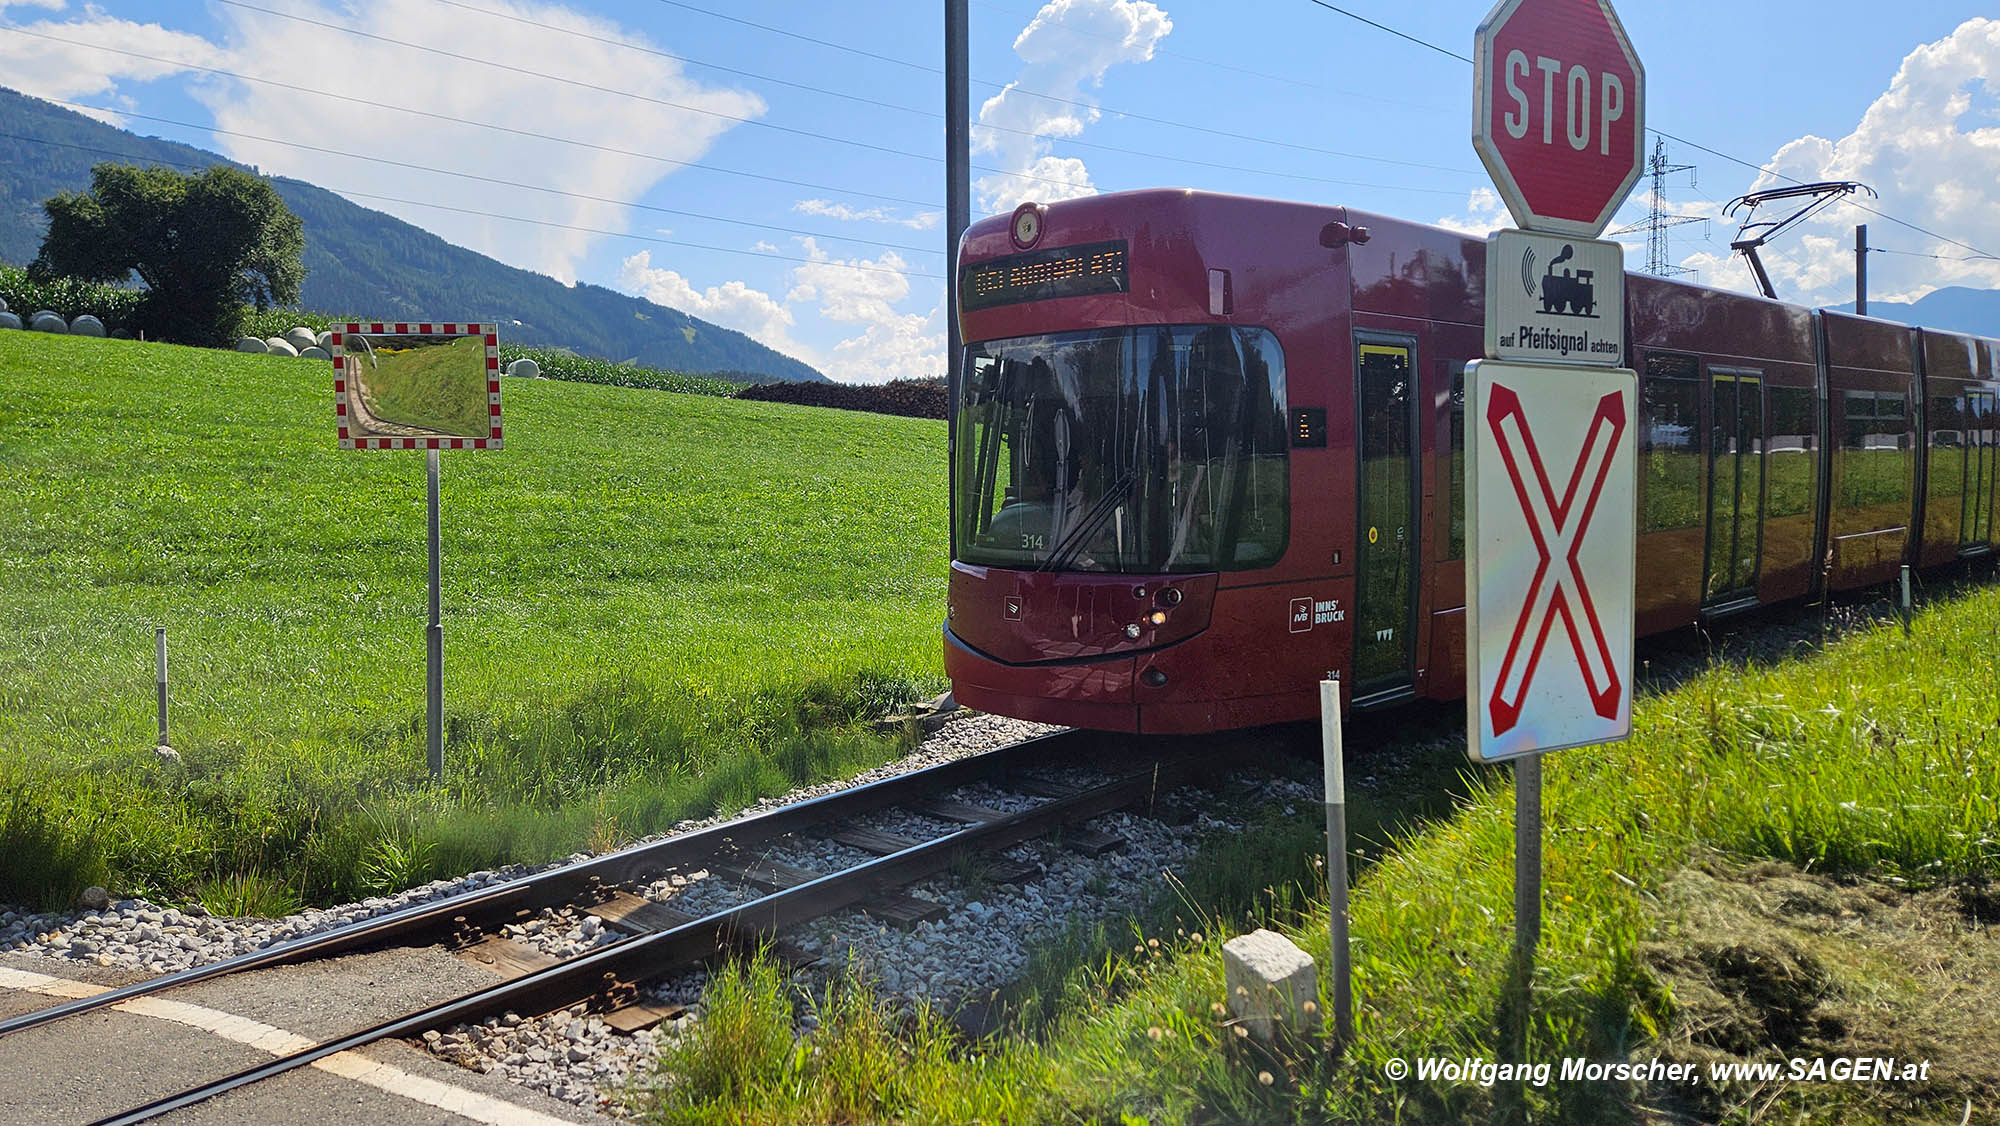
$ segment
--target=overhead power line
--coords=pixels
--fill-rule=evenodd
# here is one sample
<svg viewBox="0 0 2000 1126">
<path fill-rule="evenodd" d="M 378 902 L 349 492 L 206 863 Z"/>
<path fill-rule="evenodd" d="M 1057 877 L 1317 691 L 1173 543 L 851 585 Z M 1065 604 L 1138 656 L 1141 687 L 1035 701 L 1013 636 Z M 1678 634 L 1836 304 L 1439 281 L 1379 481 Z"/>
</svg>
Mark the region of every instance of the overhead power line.
<svg viewBox="0 0 2000 1126">
<path fill-rule="evenodd" d="M 582 39 L 786 87 L 939 120 L 945 118 L 941 112 L 869 98 L 732 67 L 576 29 L 559 27 L 537 20 L 454 0 L 433 0 L 450 7 Z M 1341 158 L 1471 175 L 1474 169 L 1336 150 L 1263 137 L 1234 130 L 1218 129 L 1013 86 L 1012 93 L 1060 104 L 1209 135 Z M 1072 146 L 1154 157 L 1162 154 L 1118 148 L 1041 132 L 981 122 L 981 128 Z M 1007 90 L 1007 84 L 974 79 L 977 84 Z"/>
<path fill-rule="evenodd" d="M 645 211 L 748 227 L 782 233 L 849 242 L 926 254 L 944 254 L 941 249 L 782 226 L 571 191 L 524 182 L 519 180 L 440 168 L 433 166 L 176 120 L 108 107 L 101 107 L 50 98 L 44 100 L 73 109 L 121 115 L 137 119 L 321 153 L 328 155 L 409 169 L 422 172 Z"/>
<path fill-rule="evenodd" d="M 1993 255 L 1979 254 L 1958 256 L 1906 251 L 1872 246 L 1867 248 L 1869 253 L 1889 254 L 1947 261 L 2000 261 L 2000 258 Z"/>
<path fill-rule="evenodd" d="M 621 232 L 512 215 L 423 200 L 417 200 L 322 185 L 312 185 L 341 196 L 396 203 L 549 228 L 616 238 L 759 258 L 943 281 L 943 275 L 926 272 L 716 246 L 663 237 Z M 0 138 L 107 155 L 129 160 L 194 169 L 213 166 L 207 165 L 5 132 L 0 132 Z M 234 163 L 220 159 L 217 163 Z"/>
<path fill-rule="evenodd" d="M 481 66 L 615 96 L 701 114 L 749 126 L 939 164 L 943 156 L 921 153 L 733 114 L 509 64 L 264 7 L 241 0 L 215 0 L 226 5 Z M 1090 142 L 1068 141 L 1073 145 L 1198 167 L 1347 187 L 1357 187 L 1457 196 L 1457 191 L 1370 183 L 1243 166 Z M 974 164 L 974 170 L 1061 187 L 1073 187 L 1070 182 L 1023 172 Z"/>
<path fill-rule="evenodd" d="M 1474 63 L 1471 58 L 1389 26 L 1367 18 L 1323 0 L 1309 0 L 1309 2 L 1428 49 L 1469 64 Z M 1659 136 L 1754 170 L 1797 184 L 1804 182 L 1769 166 L 1754 163 L 1648 125 L 1648 130 Z M 1864 212 L 1964 249 L 1970 250 L 1983 257 L 1994 257 L 1982 248 L 1940 234 L 1850 199 L 1843 202 Z"/>
<path fill-rule="evenodd" d="M 849 188 L 829 186 L 694 161 L 686 161 L 535 131 L 326 91 L 278 80 L 161 56 L 56 36 L 0 23 L 0 31 L 107 52 L 300 93 L 472 127 L 660 163 L 821 191 L 927 208 L 942 207 L 940 201 L 912 199 Z"/>
<path fill-rule="evenodd" d="M 1316 90 L 1340 96 L 1432 112 L 1449 112 L 1442 107 L 1372 94 L 1340 89 L 1191 54 L 1156 45 L 1153 49 L 1156 54 L 1222 70 L 1307 89 Z M 1033 14 L 985 0 L 972 0 L 979 5 L 990 10 L 1020 17 L 1033 18 Z M 1064 30 L 1070 34 L 1109 41 L 1120 41 L 1120 37 L 1065 26 Z"/>
</svg>

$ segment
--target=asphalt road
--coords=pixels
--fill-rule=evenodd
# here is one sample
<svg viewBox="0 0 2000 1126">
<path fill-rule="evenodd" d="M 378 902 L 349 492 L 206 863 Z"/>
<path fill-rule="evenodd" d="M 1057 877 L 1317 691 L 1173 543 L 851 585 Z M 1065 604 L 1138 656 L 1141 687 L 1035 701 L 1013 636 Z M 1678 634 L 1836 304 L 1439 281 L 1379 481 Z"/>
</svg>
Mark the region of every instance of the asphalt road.
<svg viewBox="0 0 2000 1126">
<path fill-rule="evenodd" d="M 274 1053 L 244 1040 L 276 1046 L 329 1039 L 497 981 L 493 976 L 433 949 L 379 951 L 197 983 L 161 997 L 167 1004 L 128 1003 L 13 1034 L 0 1043 L 0 1123 L 21 1124 L 85 1123 L 274 1058 Z M 402 1042 L 387 1042 L 281 1076 L 162 1118 L 175 1126 L 269 1123 L 491 1124 L 502 1126 L 549 1126 L 607 1120 L 496 1077 L 468 1071 Z M 47 1006 L 60 999 L 23 988 L 37 983 L 14 971 L 109 987 L 138 979 L 128 972 L 21 954 L 0 954 L 0 1018 Z"/>
</svg>

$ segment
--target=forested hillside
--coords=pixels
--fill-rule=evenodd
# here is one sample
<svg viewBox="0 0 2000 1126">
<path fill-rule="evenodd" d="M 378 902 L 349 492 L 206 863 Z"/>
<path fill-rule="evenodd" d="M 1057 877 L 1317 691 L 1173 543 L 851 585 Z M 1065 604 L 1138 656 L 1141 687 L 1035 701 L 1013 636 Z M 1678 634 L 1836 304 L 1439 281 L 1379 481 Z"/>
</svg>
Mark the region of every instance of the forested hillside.
<svg viewBox="0 0 2000 1126">
<path fill-rule="evenodd" d="M 271 183 L 305 224 L 307 275 L 301 302 L 307 308 L 372 316 L 472 317 L 499 322 L 505 339 L 527 346 L 565 348 L 607 359 L 688 372 L 727 372 L 729 378 L 750 381 L 825 381 L 820 372 L 745 335 L 644 300 L 592 285 L 569 286 L 445 242 L 429 232 L 305 182 L 272 176 Z M 37 252 L 46 225 L 40 203 L 56 192 L 88 188 L 92 164 L 108 160 L 196 169 L 226 161 L 217 154 L 178 143 L 140 136 L 0 87 L 0 260 L 25 265 Z"/>
</svg>

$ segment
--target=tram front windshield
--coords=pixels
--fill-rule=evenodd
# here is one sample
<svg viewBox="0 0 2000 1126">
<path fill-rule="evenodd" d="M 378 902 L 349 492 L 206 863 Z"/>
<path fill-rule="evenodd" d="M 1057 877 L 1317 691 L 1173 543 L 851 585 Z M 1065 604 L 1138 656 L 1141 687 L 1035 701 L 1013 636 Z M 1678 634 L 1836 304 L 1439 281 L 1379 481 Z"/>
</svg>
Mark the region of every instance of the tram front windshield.
<svg viewBox="0 0 2000 1126">
<path fill-rule="evenodd" d="M 1138 327 L 1013 338 L 969 346 L 956 410 L 957 444 L 952 474 L 956 511 L 956 557 L 967 564 L 1089 572 L 1152 573 L 1249 569 L 1271 565 L 1282 555 L 1287 537 L 1288 477 L 1283 355 L 1274 336 L 1262 329 L 1211 325 Z"/>
</svg>

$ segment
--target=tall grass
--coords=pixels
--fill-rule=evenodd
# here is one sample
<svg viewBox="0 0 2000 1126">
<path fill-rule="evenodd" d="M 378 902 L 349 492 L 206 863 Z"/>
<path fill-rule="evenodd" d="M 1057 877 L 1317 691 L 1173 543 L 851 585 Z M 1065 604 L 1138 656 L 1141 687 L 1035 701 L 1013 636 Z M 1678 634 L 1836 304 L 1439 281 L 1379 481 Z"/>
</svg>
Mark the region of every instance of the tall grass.
<svg viewBox="0 0 2000 1126">
<path fill-rule="evenodd" d="M 548 860 L 589 845 L 621 842 L 794 785 L 876 764 L 899 750 L 864 721 L 902 700 L 942 690 L 935 636 L 944 586 L 942 428 L 933 423 L 547 381 L 511 381 L 506 392 L 507 450 L 445 457 L 443 484 L 446 775 L 433 787 L 424 768 L 423 659 L 425 544 L 421 457 L 338 451 L 325 365 L 280 357 L 21 333 L 0 337 L 0 787 L 25 792 L 55 841 L 86 841 L 114 890 L 183 900 L 231 882 L 262 881 L 316 904 L 497 864 Z M 175 762 L 153 754 L 152 628 L 170 629 Z M 68 875 L 26 896 L 57 903 L 76 880 Z"/>
<path fill-rule="evenodd" d="M 1200 936 L 1156 933 L 1160 947 L 1089 933 L 1046 955 L 1038 974 L 1060 986 L 1040 1036 L 969 1045 L 915 1059 L 901 1076 L 899 1103 L 878 1119 L 905 1122 L 1385 1123 L 1519 1121 L 1589 1124 L 1635 1121 L 1635 1091 L 1610 1082 L 1572 1082 L 1525 1090 L 1385 1078 L 1388 1062 L 1430 1056 L 1499 1059 L 1514 986 L 1512 784 L 1504 768 L 1470 772 L 1450 813 L 1359 832 L 1375 841 L 1351 899 L 1357 1040 L 1337 1063 L 1323 1034 L 1291 1034 L 1268 1046 L 1238 1036 L 1225 1010 L 1219 944 L 1252 924 L 1278 925 L 1309 951 L 1326 951 L 1325 900 L 1294 894 L 1322 842 L 1297 819 L 1269 821 L 1251 834 L 1270 842 L 1262 859 L 1244 856 L 1235 842 L 1209 853 L 1223 871 L 1195 871 L 1190 906 L 1213 905 Z M 1638 955 L 1642 942 L 1672 927 L 1657 893 L 1691 858 L 1715 854 L 1782 859 L 1822 873 L 1868 875 L 1913 885 L 2000 875 L 2000 699 L 1995 637 L 2000 635 L 2000 591 L 1989 587 L 1953 596 L 1920 614 L 1909 637 L 1890 625 L 1765 668 L 1724 661 L 1666 694 L 1640 701 L 1630 742 L 1561 752 L 1545 759 L 1545 903 L 1526 1058 L 1621 1060 L 1665 1029 L 1675 1001 Z M 753 1107 L 723 1094 L 660 1116 L 663 1121 L 723 1121 L 735 1110 L 782 1122 L 844 1122 L 820 1110 L 829 1095 L 762 1088 Z M 1260 875 L 1270 879 L 1270 909 L 1236 913 Z M 932 1043 L 935 1031 L 903 1030 L 906 1049 Z M 1322 1011 L 1331 997 L 1321 957 Z"/>
</svg>

